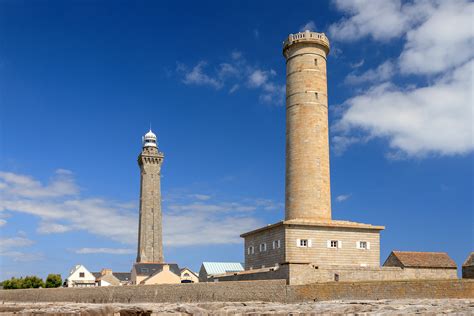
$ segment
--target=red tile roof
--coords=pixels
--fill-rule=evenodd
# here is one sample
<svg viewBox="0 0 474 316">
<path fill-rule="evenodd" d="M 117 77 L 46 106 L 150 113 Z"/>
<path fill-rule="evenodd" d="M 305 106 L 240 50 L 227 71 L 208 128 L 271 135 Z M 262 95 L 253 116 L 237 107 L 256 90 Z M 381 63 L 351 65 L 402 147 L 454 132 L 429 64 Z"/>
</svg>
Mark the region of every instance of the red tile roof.
<svg viewBox="0 0 474 316">
<path fill-rule="evenodd" d="M 402 267 L 421 268 L 457 268 L 456 263 L 451 259 L 447 253 L 443 252 L 421 252 L 399 251 L 392 251 L 392 252 L 386 262 L 388 262 L 391 256 L 394 256 L 399 262 Z"/>
<path fill-rule="evenodd" d="M 463 267 L 472 266 L 474 266 L 474 252 L 471 252 L 467 259 L 466 260 L 463 264 Z"/>
</svg>

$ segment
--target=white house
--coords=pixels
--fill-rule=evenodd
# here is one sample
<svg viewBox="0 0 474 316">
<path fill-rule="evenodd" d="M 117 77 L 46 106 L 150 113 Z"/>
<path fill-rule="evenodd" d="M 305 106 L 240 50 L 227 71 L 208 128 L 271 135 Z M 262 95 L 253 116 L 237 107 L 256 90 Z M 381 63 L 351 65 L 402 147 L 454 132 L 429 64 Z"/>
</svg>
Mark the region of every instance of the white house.
<svg viewBox="0 0 474 316">
<path fill-rule="evenodd" d="M 197 283 L 199 282 L 199 278 L 197 274 L 188 268 L 186 267 L 180 270 L 181 272 L 181 283 Z"/>
<path fill-rule="evenodd" d="M 67 287 L 91 287 L 96 286 L 96 277 L 82 265 L 77 265 L 70 271 L 69 275 L 65 281 Z"/>
</svg>

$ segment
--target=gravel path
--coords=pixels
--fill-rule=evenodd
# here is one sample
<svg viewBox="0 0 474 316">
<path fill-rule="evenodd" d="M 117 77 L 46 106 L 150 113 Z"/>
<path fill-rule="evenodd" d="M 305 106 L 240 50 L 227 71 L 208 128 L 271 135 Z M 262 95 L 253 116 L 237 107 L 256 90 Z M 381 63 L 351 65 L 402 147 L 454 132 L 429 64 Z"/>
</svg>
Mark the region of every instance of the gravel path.
<svg viewBox="0 0 474 316">
<path fill-rule="evenodd" d="M 359 315 L 395 315 L 410 314 L 437 315 L 441 314 L 460 315 L 474 315 L 474 300 L 462 299 L 429 299 L 421 300 L 384 300 L 372 301 L 350 300 L 288 304 L 261 302 L 244 302 L 240 303 L 230 302 L 195 303 L 172 304 L 164 303 L 120 304 L 53 303 L 21 303 L 5 302 L 0 304 L 0 315 L 42 315 L 46 316 L 55 315 L 112 315 L 116 316 L 133 315 L 263 315 L 313 315 L 317 314 L 336 315 L 354 314 Z"/>
</svg>

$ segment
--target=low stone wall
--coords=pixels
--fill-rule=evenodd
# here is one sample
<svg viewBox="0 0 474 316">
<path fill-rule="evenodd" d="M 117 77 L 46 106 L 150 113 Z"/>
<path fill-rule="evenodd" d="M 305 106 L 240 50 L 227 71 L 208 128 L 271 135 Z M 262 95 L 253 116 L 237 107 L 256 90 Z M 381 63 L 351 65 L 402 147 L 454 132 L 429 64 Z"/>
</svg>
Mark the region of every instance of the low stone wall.
<svg viewBox="0 0 474 316">
<path fill-rule="evenodd" d="M 385 281 L 424 280 L 457 279 L 457 269 L 433 269 L 411 268 L 389 267 L 325 266 L 318 266 L 311 264 L 298 264 L 292 263 L 278 266 L 269 270 L 262 271 L 256 270 L 247 270 L 243 272 L 238 272 L 233 274 L 219 275 L 209 279 L 209 281 L 246 281 L 267 280 L 284 279 L 289 285 L 298 285 L 336 281 L 343 282 Z"/>
<path fill-rule="evenodd" d="M 320 282 L 329 282 L 338 280 L 342 282 L 384 281 L 422 280 L 457 279 L 457 269 L 432 269 L 410 268 L 388 267 L 358 267 L 336 266 L 316 266 L 309 264 L 290 264 L 288 282 L 293 285 L 310 284 Z"/>
<path fill-rule="evenodd" d="M 456 280 L 390 281 L 362 282 L 340 282 L 322 283 L 303 285 L 289 286 L 289 299 L 296 301 L 317 301 L 349 299 L 354 300 L 402 299 L 417 299 L 428 298 L 432 299 L 453 298 L 474 298 L 474 281 L 462 280 Z"/>
<path fill-rule="evenodd" d="M 309 285 L 286 285 L 284 280 L 274 280 L 272 281 L 256 281 L 222 282 L 187 284 L 126 286 L 86 288 L 33 289 L 17 290 L 0 290 L 0 301 L 15 302 L 71 302 L 94 303 L 119 303 L 168 302 L 172 303 L 181 302 L 232 302 L 259 301 L 288 303 L 321 300 L 352 299 L 364 299 L 371 300 L 375 299 L 416 298 L 474 298 L 474 280 L 445 280 L 358 282 L 339 282 L 321 283 Z"/>
</svg>

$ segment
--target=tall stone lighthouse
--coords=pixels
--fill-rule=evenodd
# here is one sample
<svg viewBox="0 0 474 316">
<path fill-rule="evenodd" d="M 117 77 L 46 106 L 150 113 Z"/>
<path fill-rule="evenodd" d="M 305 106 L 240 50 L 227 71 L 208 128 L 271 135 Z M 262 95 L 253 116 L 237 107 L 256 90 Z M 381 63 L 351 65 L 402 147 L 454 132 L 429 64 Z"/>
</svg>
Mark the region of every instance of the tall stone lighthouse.
<svg viewBox="0 0 474 316">
<path fill-rule="evenodd" d="M 284 43 L 283 54 L 286 60 L 286 169 L 285 220 L 298 219 L 331 220 L 330 168 L 329 163 L 328 122 L 328 105 L 326 63 L 329 50 L 329 42 L 325 34 L 307 31 L 289 37 Z"/>
<path fill-rule="evenodd" d="M 143 136 L 142 143 L 142 150 L 138 157 L 138 163 L 141 173 L 139 219 L 139 229 L 138 242 L 137 263 L 163 263 L 162 232 L 161 190 L 160 183 L 161 167 L 164 156 L 158 149 L 156 136 L 151 130 Z"/>
<path fill-rule="evenodd" d="M 338 279 L 342 272 L 332 270 L 335 266 L 344 267 L 343 271 L 352 271 L 347 268 L 378 267 L 380 256 L 380 232 L 384 227 L 361 223 L 332 219 L 331 206 L 328 116 L 327 68 L 327 58 L 330 48 L 329 40 L 324 33 L 306 31 L 295 34 L 290 34 L 283 43 L 283 53 L 286 63 L 286 129 L 285 220 L 241 234 L 245 242 L 245 266 L 246 270 L 270 268 L 277 272 L 275 276 L 265 278 L 287 278 L 289 283 L 299 283 L 303 278 L 307 281 L 327 280 L 327 276 L 334 272 Z"/>
</svg>

